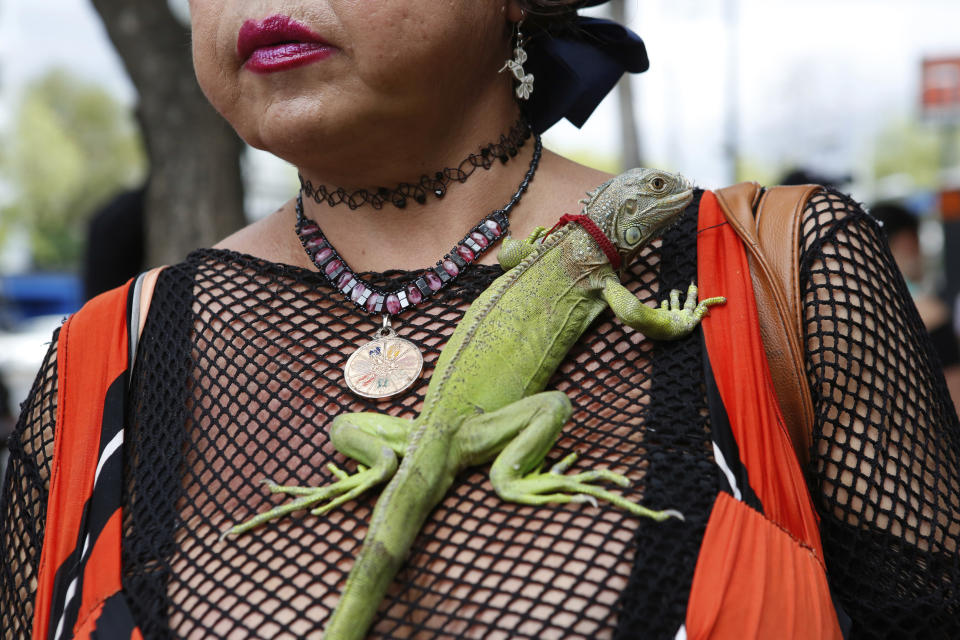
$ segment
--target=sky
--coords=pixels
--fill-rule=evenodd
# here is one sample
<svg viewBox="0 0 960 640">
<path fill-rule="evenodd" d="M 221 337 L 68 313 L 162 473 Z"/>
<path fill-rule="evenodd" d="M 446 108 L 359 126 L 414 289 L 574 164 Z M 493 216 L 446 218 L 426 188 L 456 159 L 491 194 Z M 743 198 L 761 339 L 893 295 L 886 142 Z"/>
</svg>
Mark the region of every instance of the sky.
<svg viewBox="0 0 960 640">
<path fill-rule="evenodd" d="M 704 187 L 722 186 L 730 181 L 730 167 L 725 150 L 727 125 L 736 105 L 737 145 L 750 164 L 774 168 L 797 163 L 829 173 L 853 173 L 868 189 L 870 144 L 876 130 L 916 116 L 920 61 L 926 55 L 960 55 L 960 3 L 956 0 L 639 0 L 630 4 L 630 26 L 645 39 L 651 61 L 650 71 L 633 78 L 645 163 L 682 172 Z M 102 85 L 128 103 L 135 95 L 88 0 L 0 0 L 0 128 L 7 126 L 20 86 L 53 66 L 61 66 Z M 545 138 L 548 146 L 585 157 L 618 154 L 620 146 L 616 103 L 608 98 L 580 132 L 566 122 L 554 127 Z"/>
</svg>

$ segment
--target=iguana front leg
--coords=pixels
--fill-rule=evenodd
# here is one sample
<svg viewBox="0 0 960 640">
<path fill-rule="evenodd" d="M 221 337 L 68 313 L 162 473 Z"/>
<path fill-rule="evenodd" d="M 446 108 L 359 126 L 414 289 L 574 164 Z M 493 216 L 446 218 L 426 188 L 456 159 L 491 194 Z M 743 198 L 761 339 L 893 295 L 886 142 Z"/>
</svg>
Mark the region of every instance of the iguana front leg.
<svg viewBox="0 0 960 640">
<path fill-rule="evenodd" d="M 640 331 L 649 338 L 664 340 L 681 338 L 689 334 L 708 312 L 710 306 L 727 302 L 724 297 L 713 297 L 697 302 L 697 288 L 695 284 L 689 285 L 685 302 L 681 307 L 679 290 L 672 290 L 668 300 L 664 300 L 659 308 L 651 308 L 643 304 L 613 276 L 604 281 L 602 295 L 618 318 L 631 327 Z"/>
<path fill-rule="evenodd" d="M 498 254 L 498 261 L 504 271 L 508 271 L 516 266 L 537 248 L 541 239 L 546 235 L 547 231 L 545 227 L 537 226 L 525 240 L 517 240 L 510 236 L 504 238 L 501 244 L 501 248 Z"/>
<path fill-rule="evenodd" d="M 295 498 L 289 502 L 279 505 L 225 531 L 223 535 L 243 533 L 263 523 L 295 511 L 306 509 L 319 502 L 330 501 L 310 511 L 314 515 L 320 515 L 348 501 L 356 498 L 369 489 L 390 479 L 396 471 L 399 458 L 405 450 L 412 424 L 410 420 L 374 413 L 339 414 L 333 421 L 330 430 L 331 440 L 338 451 L 358 462 L 357 473 L 349 474 L 330 463 L 326 468 L 338 479 L 331 484 L 319 487 L 285 486 L 268 482 L 271 493 L 284 493 Z"/>
<path fill-rule="evenodd" d="M 611 482 L 621 486 L 628 486 L 630 482 L 627 477 L 606 469 L 592 470 L 566 475 L 566 471 L 576 459 L 576 454 L 569 455 L 545 473 L 541 471 L 545 456 L 553 446 L 572 412 L 569 400 L 561 391 L 547 391 L 519 400 L 501 409 L 466 420 L 457 432 L 455 443 L 460 449 L 464 466 L 479 464 L 495 457 L 490 474 L 491 483 L 502 499 L 519 503 L 535 505 L 554 503 L 607 501 L 633 514 L 661 521 L 671 517 L 683 518 L 676 510 L 654 511 L 593 484 L 599 481 Z"/>
</svg>

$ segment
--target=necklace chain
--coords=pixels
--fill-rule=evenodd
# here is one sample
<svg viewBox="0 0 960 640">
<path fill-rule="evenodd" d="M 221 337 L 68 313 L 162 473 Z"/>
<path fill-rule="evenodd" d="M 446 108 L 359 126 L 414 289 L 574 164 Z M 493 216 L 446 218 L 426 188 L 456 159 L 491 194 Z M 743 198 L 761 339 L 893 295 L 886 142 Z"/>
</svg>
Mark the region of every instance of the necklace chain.
<svg viewBox="0 0 960 640">
<path fill-rule="evenodd" d="M 311 181 L 298 174 L 302 193 L 320 203 L 334 206 L 345 203 L 352 211 L 367 203 L 379 210 L 387 203 L 401 209 L 405 208 L 409 200 L 422 204 L 426 202 L 429 193 L 441 199 L 452 182 L 464 183 L 479 167 L 488 171 L 497 159 L 504 164 L 517 154 L 531 134 L 530 125 L 521 117 L 506 134 L 501 134 L 498 141 L 488 144 L 478 152 L 470 155 L 453 168 L 446 168 L 431 175 L 424 174 L 417 183 L 399 183 L 395 188 L 378 187 L 348 191 L 341 187 L 331 188 L 324 185 L 313 185 Z"/>
<path fill-rule="evenodd" d="M 303 204 L 303 192 L 298 193 L 296 204 L 297 217 L 295 227 L 299 239 L 310 259 L 331 284 L 358 308 L 373 314 L 395 315 L 411 306 L 416 306 L 442 289 L 459 276 L 471 264 L 505 234 L 509 226 L 509 213 L 525 193 L 537 169 L 542 152 L 542 143 L 538 134 L 534 134 L 535 146 L 528 170 L 511 199 L 503 208 L 494 210 L 482 219 L 446 254 L 432 267 L 425 270 L 401 287 L 388 291 L 375 286 L 355 273 L 327 239 L 317 223 L 305 216 Z"/>
</svg>

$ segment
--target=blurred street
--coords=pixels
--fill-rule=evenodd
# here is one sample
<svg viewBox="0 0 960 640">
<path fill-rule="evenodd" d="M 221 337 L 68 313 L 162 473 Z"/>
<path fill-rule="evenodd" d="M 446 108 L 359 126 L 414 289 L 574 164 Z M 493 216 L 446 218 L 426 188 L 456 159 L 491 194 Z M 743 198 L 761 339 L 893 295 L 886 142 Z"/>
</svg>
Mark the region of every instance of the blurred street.
<svg viewBox="0 0 960 640">
<path fill-rule="evenodd" d="M 918 259 L 922 267 L 910 284 L 917 293 L 938 299 L 954 332 L 960 331 L 960 158 L 960 61 L 956 25 L 960 23 L 960 4 L 952 0 L 813 0 L 801 3 L 778 0 L 643 0 L 613 6 L 644 39 L 651 58 L 651 71 L 631 79 L 633 102 L 624 110 L 617 94 L 610 95 L 581 131 L 563 121 L 545 135 L 546 145 L 587 164 L 614 171 L 636 162 L 683 173 L 707 189 L 746 179 L 774 185 L 794 171 L 830 183 L 868 205 L 897 203 L 916 221 Z M 0 301 L 0 382 L 6 390 L 0 410 L 0 433 L 6 433 L 25 396 L 55 326 L 79 305 L 91 247 L 86 239 L 94 213 L 110 210 L 125 224 L 144 214 L 142 192 L 150 177 L 149 155 L 139 131 L 150 108 L 137 110 L 139 96 L 98 15 L 86 0 L 1 0 L 0 5 Z M 295 169 L 265 154 L 247 148 L 240 159 L 244 209 L 248 221 L 264 216 L 296 192 Z M 95 258 L 141 242 L 123 270 L 123 280 L 148 266 L 155 235 L 143 237 L 142 222 L 95 248 Z M 185 1 L 172 1 L 171 9 L 182 23 L 184 55 L 188 46 Z M 30 298 L 57 297 L 56 311 L 31 308 Z M 627 119 L 633 119 L 637 139 L 624 141 Z M 139 204 L 120 199 L 120 195 L 141 192 Z M 16 289 L 16 277 L 36 290 Z M 54 292 L 51 277 L 66 287 Z M 217 165 L 207 171 L 237 172 Z M 610 7 L 593 11 L 608 16 Z"/>
</svg>

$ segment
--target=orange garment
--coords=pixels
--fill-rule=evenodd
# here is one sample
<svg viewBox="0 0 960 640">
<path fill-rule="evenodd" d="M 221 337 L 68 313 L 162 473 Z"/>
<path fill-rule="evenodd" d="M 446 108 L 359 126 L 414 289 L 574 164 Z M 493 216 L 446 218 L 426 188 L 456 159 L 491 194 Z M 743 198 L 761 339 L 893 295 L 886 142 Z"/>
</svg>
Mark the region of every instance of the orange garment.
<svg viewBox="0 0 960 640">
<path fill-rule="evenodd" d="M 44 536 L 35 603 L 33 636 L 36 640 L 73 637 L 140 638 L 121 594 L 121 490 L 123 426 L 128 362 L 127 311 L 130 284 L 93 298 L 81 311 L 71 316 L 61 328 L 57 348 L 58 401 L 53 459 Z"/>
<path fill-rule="evenodd" d="M 759 324 L 747 258 L 740 239 L 726 221 L 713 193 L 705 192 L 701 200 L 698 224 L 698 279 L 701 290 L 711 295 L 725 295 L 727 304 L 712 307 L 702 325 L 708 357 L 751 488 L 762 505 L 762 512 L 724 492 L 718 493 L 701 546 L 688 604 L 686 630 L 688 639 L 740 639 L 747 638 L 812 639 L 841 638 L 841 633 L 827 582 L 815 511 L 776 400 L 759 330 Z"/>
</svg>

